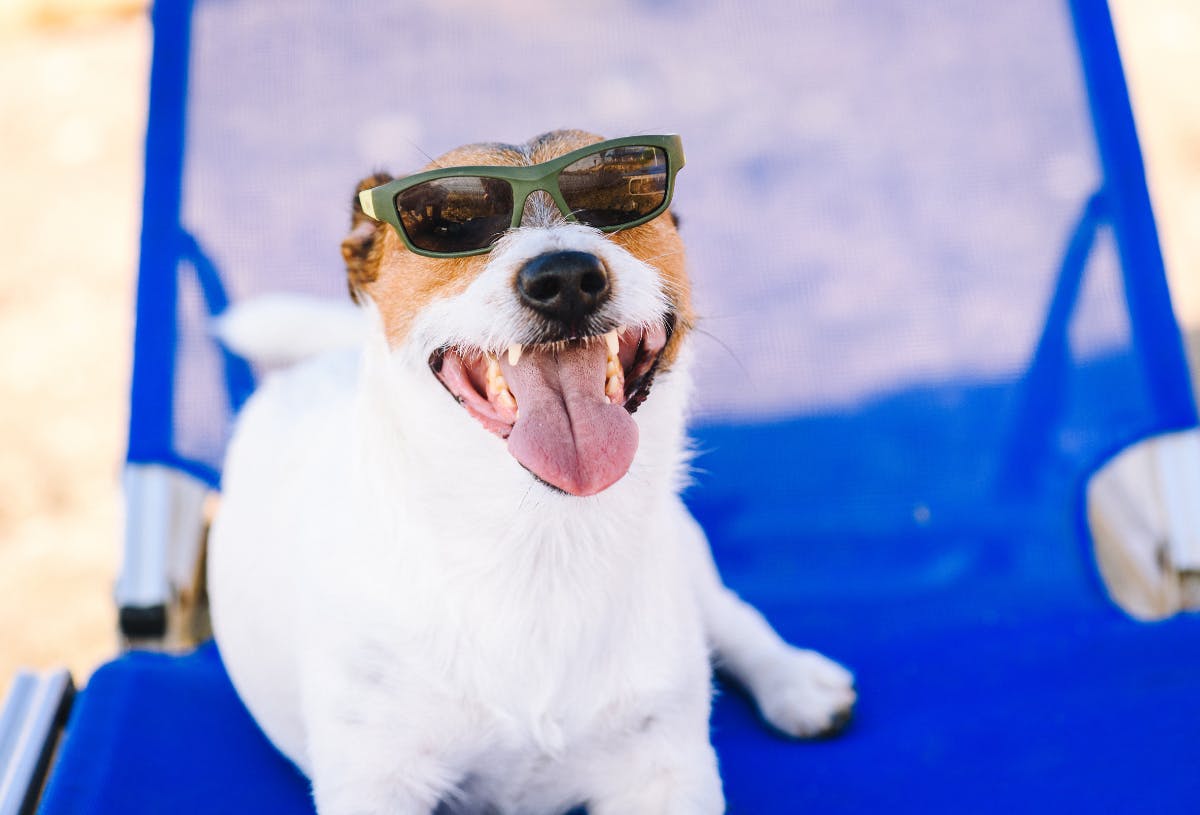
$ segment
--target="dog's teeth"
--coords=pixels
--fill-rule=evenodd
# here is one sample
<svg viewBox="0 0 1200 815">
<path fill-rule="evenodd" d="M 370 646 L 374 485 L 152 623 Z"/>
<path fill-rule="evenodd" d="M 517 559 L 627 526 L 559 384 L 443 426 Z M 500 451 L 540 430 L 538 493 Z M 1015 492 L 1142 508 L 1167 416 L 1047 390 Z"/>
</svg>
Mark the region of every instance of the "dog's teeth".
<svg viewBox="0 0 1200 815">
<path fill-rule="evenodd" d="M 613 404 L 619 404 L 624 396 L 624 372 L 620 362 L 619 353 L 619 330 L 614 330 L 605 334 L 604 338 L 608 352 L 606 364 L 606 376 L 604 390 L 606 396 Z"/>
<path fill-rule="evenodd" d="M 509 365 L 515 367 L 518 363 L 523 352 L 523 344 L 515 343 L 509 346 L 507 352 Z"/>
<path fill-rule="evenodd" d="M 613 355 L 617 355 L 619 351 L 619 340 L 617 331 L 613 330 L 604 335 L 607 345 L 609 353 Z"/>
<path fill-rule="evenodd" d="M 501 370 L 498 358 L 488 355 L 486 372 L 485 376 L 487 398 L 502 407 L 516 412 L 517 404 L 514 396 L 509 389 Z"/>
<path fill-rule="evenodd" d="M 605 388 L 605 394 L 611 402 L 615 404 L 619 403 L 623 395 L 624 387 L 623 376 L 619 374 L 611 375 L 606 379 Z"/>
</svg>

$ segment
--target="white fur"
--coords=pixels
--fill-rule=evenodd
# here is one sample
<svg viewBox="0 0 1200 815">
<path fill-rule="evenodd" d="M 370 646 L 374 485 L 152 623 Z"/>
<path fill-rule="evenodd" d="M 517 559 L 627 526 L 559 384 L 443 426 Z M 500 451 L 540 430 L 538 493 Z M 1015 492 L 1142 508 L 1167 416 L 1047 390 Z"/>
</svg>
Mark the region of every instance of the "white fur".
<svg viewBox="0 0 1200 815">
<path fill-rule="evenodd" d="M 213 321 L 212 331 L 218 340 L 228 348 L 268 368 L 285 366 L 329 350 L 359 347 L 363 343 L 365 326 L 358 309 L 349 302 L 332 302 L 326 299 L 291 293 L 275 293 L 254 299 L 228 310 Z"/>
<path fill-rule="evenodd" d="M 389 350 L 375 307 L 366 306 L 367 337 L 361 352 L 324 355 L 271 378 L 246 406 L 228 454 L 221 510 L 213 528 L 209 565 L 213 623 L 234 686 L 269 738 L 311 778 L 320 814 L 429 815 L 441 800 L 455 812 L 556 813 L 586 801 L 591 815 L 714 814 L 725 811 L 720 781 L 708 734 L 711 650 L 750 688 L 768 721 L 786 732 L 804 736 L 824 729 L 855 700 L 850 674 L 823 657 L 786 646 L 759 614 L 722 586 L 702 532 L 677 497 L 687 471 L 684 425 L 689 388 L 687 348 L 635 415 L 642 441 L 627 476 L 599 495 L 578 499 L 541 486 L 447 394 L 426 366 L 429 351 L 450 341 L 496 350 L 529 337 L 511 286 L 519 262 L 554 247 L 600 252 L 615 279 L 609 317 L 632 325 L 660 318 L 665 306 L 655 272 L 591 229 L 565 226 L 515 230 L 464 294 L 429 305 L 402 348 Z"/>
</svg>

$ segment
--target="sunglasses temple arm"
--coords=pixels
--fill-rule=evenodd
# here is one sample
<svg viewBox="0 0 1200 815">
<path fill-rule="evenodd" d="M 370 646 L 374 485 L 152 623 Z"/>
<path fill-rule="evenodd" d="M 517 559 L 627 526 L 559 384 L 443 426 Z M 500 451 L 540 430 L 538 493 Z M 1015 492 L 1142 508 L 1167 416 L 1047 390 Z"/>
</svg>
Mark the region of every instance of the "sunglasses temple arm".
<svg viewBox="0 0 1200 815">
<path fill-rule="evenodd" d="M 372 190 L 361 190 L 358 195 L 358 199 L 363 212 L 370 217 L 377 220 L 379 219 L 375 212 L 374 201 L 371 194 Z"/>
</svg>

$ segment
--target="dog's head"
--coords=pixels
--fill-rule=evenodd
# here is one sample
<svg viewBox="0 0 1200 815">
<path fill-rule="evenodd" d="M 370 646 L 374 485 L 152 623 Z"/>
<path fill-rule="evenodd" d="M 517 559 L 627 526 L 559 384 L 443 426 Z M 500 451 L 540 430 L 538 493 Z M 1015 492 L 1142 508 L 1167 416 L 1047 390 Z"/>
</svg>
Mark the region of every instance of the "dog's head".
<svg viewBox="0 0 1200 815">
<path fill-rule="evenodd" d="M 375 304 L 388 348 L 442 392 L 448 410 L 463 410 L 482 431 L 503 439 L 509 454 L 543 483 L 579 497 L 601 492 L 620 479 L 630 467 L 639 446 L 639 427 L 632 414 L 649 396 L 656 375 L 661 377 L 675 365 L 693 316 L 682 245 L 670 211 L 630 228 L 605 231 L 568 220 L 546 192 L 536 191 L 525 200 L 519 227 L 507 229 L 487 253 L 457 257 L 431 257 L 412 251 L 394 227 L 365 215 L 356 196 L 351 231 L 342 245 L 352 297 Z M 602 140 L 593 134 L 570 130 L 547 133 L 521 145 L 482 144 L 460 147 L 436 159 L 427 169 L 483 165 L 513 167 L 539 165 Z M 359 191 L 377 187 L 392 179 L 379 173 L 360 182 Z"/>
</svg>

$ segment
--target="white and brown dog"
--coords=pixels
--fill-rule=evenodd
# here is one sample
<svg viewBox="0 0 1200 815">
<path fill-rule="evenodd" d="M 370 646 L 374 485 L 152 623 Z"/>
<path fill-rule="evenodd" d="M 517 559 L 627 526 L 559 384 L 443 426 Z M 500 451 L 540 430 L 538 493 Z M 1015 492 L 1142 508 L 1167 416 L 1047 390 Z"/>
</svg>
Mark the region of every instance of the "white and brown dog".
<svg viewBox="0 0 1200 815">
<path fill-rule="evenodd" d="M 219 647 L 237 691 L 270 740 L 311 778 L 320 814 L 559 813 L 584 804 L 592 815 L 721 814 L 724 796 L 709 732 L 712 658 L 746 686 L 769 724 L 796 737 L 825 734 L 845 723 L 855 699 L 851 674 L 825 657 L 783 643 L 762 617 L 721 584 L 703 533 L 678 497 L 688 475 L 689 328 L 693 321 L 682 245 L 669 212 L 633 228 L 606 232 L 570 219 L 537 192 L 524 202 L 522 219 L 485 254 L 438 259 L 411 251 L 396 230 L 356 210 L 343 250 L 365 327 L 361 349 L 318 356 L 269 378 L 240 416 L 225 470 L 222 505 L 212 533 L 209 572 L 213 620 Z M 448 152 L 432 166 L 535 165 L 599 141 L 578 131 L 557 131 L 518 146 L 474 145 Z M 269 353 L 238 337 L 272 332 L 249 306 L 224 332 L 230 343 L 253 355 Z M 316 319 L 299 338 L 276 337 L 308 348 L 323 329 Z M 390 180 L 377 175 L 359 189 Z"/>
</svg>

